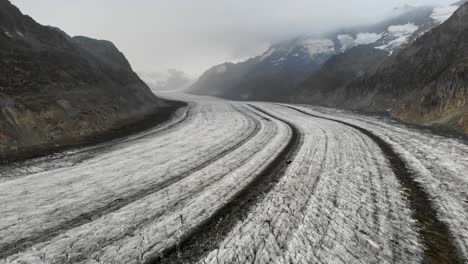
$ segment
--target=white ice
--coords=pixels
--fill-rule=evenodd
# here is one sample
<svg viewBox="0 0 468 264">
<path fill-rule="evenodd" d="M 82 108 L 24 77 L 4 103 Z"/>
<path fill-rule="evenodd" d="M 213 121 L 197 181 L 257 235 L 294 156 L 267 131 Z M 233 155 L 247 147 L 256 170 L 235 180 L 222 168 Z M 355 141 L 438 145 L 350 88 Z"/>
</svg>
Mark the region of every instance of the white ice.
<svg viewBox="0 0 468 264">
<path fill-rule="evenodd" d="M 431 18 L 438 22 L 438 23 L 442 23 L 449 19 L 458 8 L 456 5 L 449 5 L 451 6 L 446 6 L 438 7 L 434 8 L 432 15 L 431 13 Z"/>
</svg>

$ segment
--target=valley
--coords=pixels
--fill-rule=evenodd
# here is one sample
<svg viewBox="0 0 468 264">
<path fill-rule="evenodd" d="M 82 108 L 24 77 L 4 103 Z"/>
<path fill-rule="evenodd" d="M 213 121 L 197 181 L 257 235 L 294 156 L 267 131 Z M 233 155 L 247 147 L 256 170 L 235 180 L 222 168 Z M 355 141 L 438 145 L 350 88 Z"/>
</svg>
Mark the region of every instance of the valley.
<svg viewBox="0 0 468 264">
<path fill-rule="evenodd" d="M 443 1 L 342 1 L 338 7 L 328 1 L 271 1 L 251 0 L 246 6 L 233 1 L 74 1 L 0 0 L 0 264 L 292 264 L 347 263 L 468 264 L 468 0 L 451 3 Z"/>
<path fill-rule="evenodd" d="M 3 165 L 0 171 L 0 216 L 0 263 L 309 263 L 328 262 L 346 263 L 363 261 L 367 263 L 462 263 L 468 259 L 467 208 L 466 178 L 468 145 L 461 139 L 434 135 L 384 120 L 331 109 L 269 103 L 224 101 L 219 99 L 172 94 L 170 98 L 188 102 L 188 107 L 178 110 L 173 118 L 152 129 L 113 141 L 31 160 Z"/>
</svg>

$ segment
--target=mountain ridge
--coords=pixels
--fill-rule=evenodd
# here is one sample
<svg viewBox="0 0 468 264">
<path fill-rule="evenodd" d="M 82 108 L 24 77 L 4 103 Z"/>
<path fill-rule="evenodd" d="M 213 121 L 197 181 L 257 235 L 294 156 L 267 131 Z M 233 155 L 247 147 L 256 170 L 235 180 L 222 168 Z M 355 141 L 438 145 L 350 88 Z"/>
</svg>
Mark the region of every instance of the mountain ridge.
<svg viewBox="0 0 468 264">
<path fill-rule="evenodd" d="M 372 25 L 364 25 L 336 30 L 320 36 L 312 36 L 306 35 L 287 40 L 274 44 L 263 54 L 245 61 L 245 67 L 242 62 L 232 68 L 236 73 L 243 72 L 242 76 L 228 71 L 215 75 L 214 69 L 222 64 L 215 66 L 202 75 L 203 82 L 194 84 L 189 91 L 195 94 L 220 96 L 225 98 L 237 100 L 249 100 L 282 101 L 286 97 L 292 96 L 292 87 L 296 87 L 303 82 L 311 75 L 318 71 L 328 59 L 358 45 L 371 45 L 375 48 L 381 49 L 391 53 L 397 50 L 408 42 L 415 32 L 419 31 L 423 32 L 436 24 L 431 17 L 435 7 L 424 6 L 416 7 L 408 6 L 396 12 L 394 16 Z M 209 77 L 219 80 L 209 84 Z M 233 75 L 239 78 L 234 80 Z"/>
<path fill-rule="evenodd" d="M 125 56 L 110 42 L 81 37 L 70 37 L 58 28 L 40 25 L 30 17 L 22 14 L 18 8 L 6 0 L 0 0 L 0 84 L 0 158 L 3 159 L 39 153 L 69 145 L 85 144 L 111 134 L 118 134 L 117 129 L 132 126 L 150 116 L 155 117 L 160 113 L 160 119 L 174 111 L 181 104 L 158 99 L 133 71 Z"/>
<path fill-rule="evenodd" d="M 229 78 L 222 78 L 230 72 L 216 75 L 216 71 L 209 71 L 210 75 L 203 75 L 203 83 L 196 83 L 192 92 L 199 94 L 206 94 L 206 90 L 213 95 L 229 99 L 242 100 L 276 101 L 294 103 L 305 103 L 376 113 L 389 114 L 403 121 L 423 125 L 445 126 L 467 132 L 466 124 L 468 117 L 460 117 L 464 111 L 457 108 L 458 114 L 454 114 L 448 108 L 453 107 L 453 103 L 443 103 L 441 98 L 447 95 L 430 96 L 420 92 L 421 100 L 426 100 L 425 105 L 441 103 L 451 105 L 437 110 L 427 107 L 412 107 L 403 102 L 409 90 L 402 91 L 399 87 L 394 87 L 395 93 L 384 93 L 385 84 L 380 84 L 378 90 L 374 88 L 383 75 L 375 72 L 380 71 L 400 54 L 408 51 L 428 35 L 449 23 L 451 16 L 455 16 L 454 12 L 466 5 L 466 0 L 444 7 L 405 7 L 398 16 L 372 26 L 363 26 L 356 28 L 338 30 L 324 38 L 329 39 L 335 44 L 335 50 L 314 69 L 310 68 L 304 68 L 310 74 L 296 84 L 289 75 L 282 72 L 274 73 L 263 79 L 252 79 L 248 77 L 251 72 L 255 72 L 255 66 L 244 67 L 242 74 L 233 81 Z M 258 65 L 259 58 L 265 59 L 272 55 L 273 46 L 260 57 L 253 58 L 254 64 Z M 409 75 L 393 79 L 411 79 L 418 80 L 414 76 Z M 463 104 L 463 95 L 458 95 L 456 105 Z M 291 62 L 287 57 L 283 57 L 283 63 Z M 413 99 L 413 106 L 417 105 L 417 95 Z M 210 82 L 210 78 L 218 79 L 217 83 Z M 276 62 L 282 58 L 274 58 L 272 62 Z M 387 77 L 388 84 L 393 81 Z M 408 65 L 401 65 L 400 68 L 404 68 Z"/>
<path fill-rule="evenodd" d="M 348 108 L 361 109 L 370 107 L 368 103 L 363 103 L 362 99 L 355 95 L 370 97 L 366 100 L 372 100 L 371 110 L 388 110 L 394 116 L 404 121 L 426 125 L 445 125 L 458 128 L 468 134 L 467 114 L 468 82 L 465 76 L 468 71 L 468 16 L 468 3 L 464 3 L 446 22 L 419 38 L 415 42 L 389 58 L 373 72 L 352 82 L 347 90 L 348 99 L 342 103 Z M 362 89 L 376 92 L 372 95 L 368 92 L 362 93 Z"/>
</svg>

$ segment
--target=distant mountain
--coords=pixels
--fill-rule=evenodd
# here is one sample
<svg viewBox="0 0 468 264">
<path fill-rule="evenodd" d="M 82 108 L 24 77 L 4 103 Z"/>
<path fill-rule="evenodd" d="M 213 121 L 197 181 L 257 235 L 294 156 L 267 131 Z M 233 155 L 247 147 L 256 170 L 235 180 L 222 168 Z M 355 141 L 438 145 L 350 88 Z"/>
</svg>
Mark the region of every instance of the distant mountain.
<svg viewBox="0 0 468 264">
<path fill-rule="evenodd" d="M 412 35 L 400 34 L 408 36 L 405 41 L 392 39 L 389 43 L 401 42 L 400 48 L 391 50 L 382 49 L 381 43 L 370 45 L 361 45 L 334 56 L 325 64 L 319 72 L 313 74 L 303 83 L 297 87 L 289 101 L 373 112 L 389 113 L 396 117 L 408 122 L 426 125 L 441 125 L 459 129 L 467 132 L 466 118 L 466 88 L 456 75 L 449 75 L 450 70 L 466 76 L 461 62 L 455 60 L 455 58 L 461 59 L 468 55 L 463 46 L 464 42 L 463 37 L 466 32 L 462 23 L 454 23 L 455 17 L 463 16 L 463 7 L 459 10 L 455 16 L 436 28 L 428 30 L 430 26 L 438 25 L 448 19 L 464 1 L 447 7 L 440 7 L 433 9 L 429 17 L 433 20 L 423 23 Z M 393 52 L 392 56 L 385 56 L 376 50 Z M 399 28 L 400 32 L 410 31 Z"/>
<path fill-rule="evenodd" d="M 252 99 L 273 101 L 285 95 L 284 92 L 286 87 L 291 87 L 301 82 L 312 72 L 318 70 L 323 63 L 331 56 L 337 52 L 333 41 L 329 39 L 319 39 L 308 37 L 300 37 L 295 39 L 276 44 L 271 47 L 262 55 L 237 64 L 227 63 L 215 66 L 203 74 L 199 79 L 188 91 L 197 94 L 218 96 L 233 99 L 249 100 Z"/>
<path fill-rule="evenodd" d="M 387 111 L 396 117 L 408 122 L 426 125 L 443 125 L 458 128 L 468 134 L 468 2 L 459 8 L 449 20 L 419 38 L 396 54 L 387 58 L 371 71 L 353 81 L 343 90 L 338 93 L 342 94 L 335 104 L 347 108 L 371 111 Z"/>
<path fill-rule="evenodd" d="M 303 36 L 273 45 L 262 55 L 242 63 L 234 64 L 227 63 L 216 66 L 209 70 L 189 89 L 192 93 L 206 95 L 213 95 L 236 100 L 250 100 L 283 101 L 288 100 L 296 95 L 299 86 L 312 75 L 318 72 L 327 61 L 334 56 L 338 56 L 357 46 L 364 45 L 369 49 L 376 49 L 384 51 L 390 54 L 409 44 L 425 32 L 437 25 L 444 19 L 450 15 L 450 10 L 443 10 L 425 6 L 419 7 L 405 6 L 394 10 L 392 18 L 373 25 L 368 25 L 338 30 L 320 37 L 310 36 Z M 225 66 L 226 70 L 222 71 L 215 70 Z M 374 54 L 375 52 L 369 50 L 366 54 Z"/>
<path fill-rule="evenodd" d="M 291 88 L 302 82 L 311 73 L 319 70 L 322 65 L 326 61 L 337 52 L 334 42 L 330 39 L 324 38 L 319 39 L 308 37 L 300 37 L 289 41 L 283 42 L 272 46 L 267 52 L 257 59 L 255 66 L 243 76 L 241 80 L 234 89 L 228 91 L 223 95 L 231 99 L 276 101 L 281 98 L 289 94 Z"/>
<path fill-rule="evenodd" d="M 222 97 L 234 90 L 246 74 L 254 68 L 260 59 L 260 56 L 237 64 L 231 63 L 226 63 L 215 66 L 204 72 L 192 86 L 187 90 L 191 93 L 201 95 L 215 96 Z"/>
<path fill-rule="evenodd" d="M 319 71 L 311 74 L 304 82 L 298 85 L 287 100 L 295 102 L 318 104 L 327 106 L 340 107 L 345 90 L 352 81 L 372 71 L 389 56 L 412 43 L 422 35 L 449 18 L 459 6 L 437 7 L 413 7 L 406 5 L 394 10 L 394 17 L 372 26 L 364 26 L 342 30 L 336 33 L 341 52 L 331 57 Z"/>
<path fill-rule="evenodd" d="M 88 142 L 101 135 L 109 134 L 111 130 L 128 126 L 150 115 L 167 115 L 175 105 L 157 98 L 132 70 L 124 55 L 110 42 L 81 37 L 72 38 L 59 29 L 38 24 L 31 18 L 23 14 L 7 0 L 0 0 L 0 155 L 0 159 L 39 151 L 43 151 L 62 146 Z"/>
<path fill-rule="evenodd" d="M 346 29 L 342 29 L 332 33 L 332 36 L 338 44 L 342 53 L 351 48 L 360 45 L 367 45 L 374 48 L 387 51 L 391 53 L 399 49 L 404 45 L 410 42 L 426 31 L 441 23 L 432 18 L 435 8 L 428 6 L 422 6 L 414 7 L 407 5 L 394 9 L 390 18 L 373 25 L 364 25 Z"/>
<path fill-rule="evenodd" d="M 195 80 L 184 72 L 174 69 L 170 69 L 166 71 L 161 71 L 149 72 L 143 71 L 139 72 L 139 75 L 146 84 L 150 87 L 153 92 L 170 91 L 184 90 L 193 84 Z"/>
<path fill-rule="evenodd" d="M 296 88 L 287 100 L 296 103 L 306 103 L 320 105 L 339 107 L 338 102 L 341 102 L 344 91 L 351 82 L 357 78 L 362 76 L 388 57 L 388 52 L 383 50 L 377 49 L 369 45 L 358 45 L 342 53 L 337 54 L 329 59 L 318 72 L 312 74 L 309 78 Z"/>
<path fill-rule="evenodd" d="M 448 6 L 438 7 L 417 7 L 405 6 L 394 10 L 394 16 L 378 24 L 338 30 L 320 38 L 310 37 L 302 37 L 274 45 L 262 55 L 238 64 L 225 63 L 214 67 L 205 73 L 191 88 L 192 93 L 212 95 L 237 100 L 257 100 L 305 103 L 374 112 L 389 113 L 402 120 L 413 123 L 425 125 L 441 125 L 459 129 L 468 133 L 467 88 L 466 82 L 468 54 L 465 49 L 467 29 L 464 12 L 466 0 Z M 458 8 L 457 14 L 451 17 Z"/>
</svg>

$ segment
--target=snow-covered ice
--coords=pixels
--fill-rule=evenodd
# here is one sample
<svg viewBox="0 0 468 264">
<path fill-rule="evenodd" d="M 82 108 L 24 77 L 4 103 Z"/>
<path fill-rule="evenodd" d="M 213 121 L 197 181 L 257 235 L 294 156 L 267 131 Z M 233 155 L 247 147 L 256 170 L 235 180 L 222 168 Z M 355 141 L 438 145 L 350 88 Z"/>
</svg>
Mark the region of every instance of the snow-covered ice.
<svg viewBox="0 0 468 264">
<path fill-rule="evenodd" d="M 0 245 L 4 263 L 140 263 L 183 240 L 193 230 L 229 201 L 267 167 L 286 146 L 292 135 L 291 127 L 280 120 L 288 120 L 300 133 L 300 143 L 287 170 L 269 192 L 263 193 L 248 214 L 223 237 L 218 247 L 201 259 L 199 263 L 421 263 L 424 249 L 408 200 L 385 155 L 373 140 L 359 131 L 337 122 L 309 116 L 281 105 L 265 103 L 251 103 L 271 116 L 242 103 L 187 96 L 178 99 L 191 101 L 189 109 L 183 110 L 172 120 L 155 128 L 124 139 L 4 167 L 0 174 Z M 434 203 L 441 219 L 447 223 L 462 254 L 466 259 L 468 240 L 467 176 L 468 164 L 468 147 L 464 142 L 415 130 L 384 120 L 331 109 L 302 107 L 306 111 L 318 116 L 342 120 L 367 129 L 389 144 L 409 166 Z"/>
<path fill-rule="evenodd" d="M 315 114 L 336 118 L 361 126 L 374 133 L 391 145 L 394 149 L 405 161 L 417 176 L 417 180 L 426 190 L 430 196 L 432 201 L 436 205 L 440 219 L 447 223 L 456 242 L 464 257 L 468 261 L 468 214 L 468 170 L 468 146 L 464 140 L 442 136 L 409 128 L 390 119 L 380 119 L 372 117 L 366 117 L 343 111 L 325 108 L 313 107 Z"/>
<path fill-rule="evenodd" d="M 289 109 L 268 105 L 261 105 L 271 113 L 287 119 L 297 125 L 303 133 L 303 143 L 299 153 L 284 177 L 276 186 L 251 212 L 245 220 L 237 224 L 220 246 L 199 263 L 388 263 L 419 263 L 421 259 L 421 248 L 405 198 L 401 193 L 396 179 L 383 155 L 376 154 L 381 151 L 369 138 L 344 125 L 318 118 L 314 119 Z"/>
</svg>

